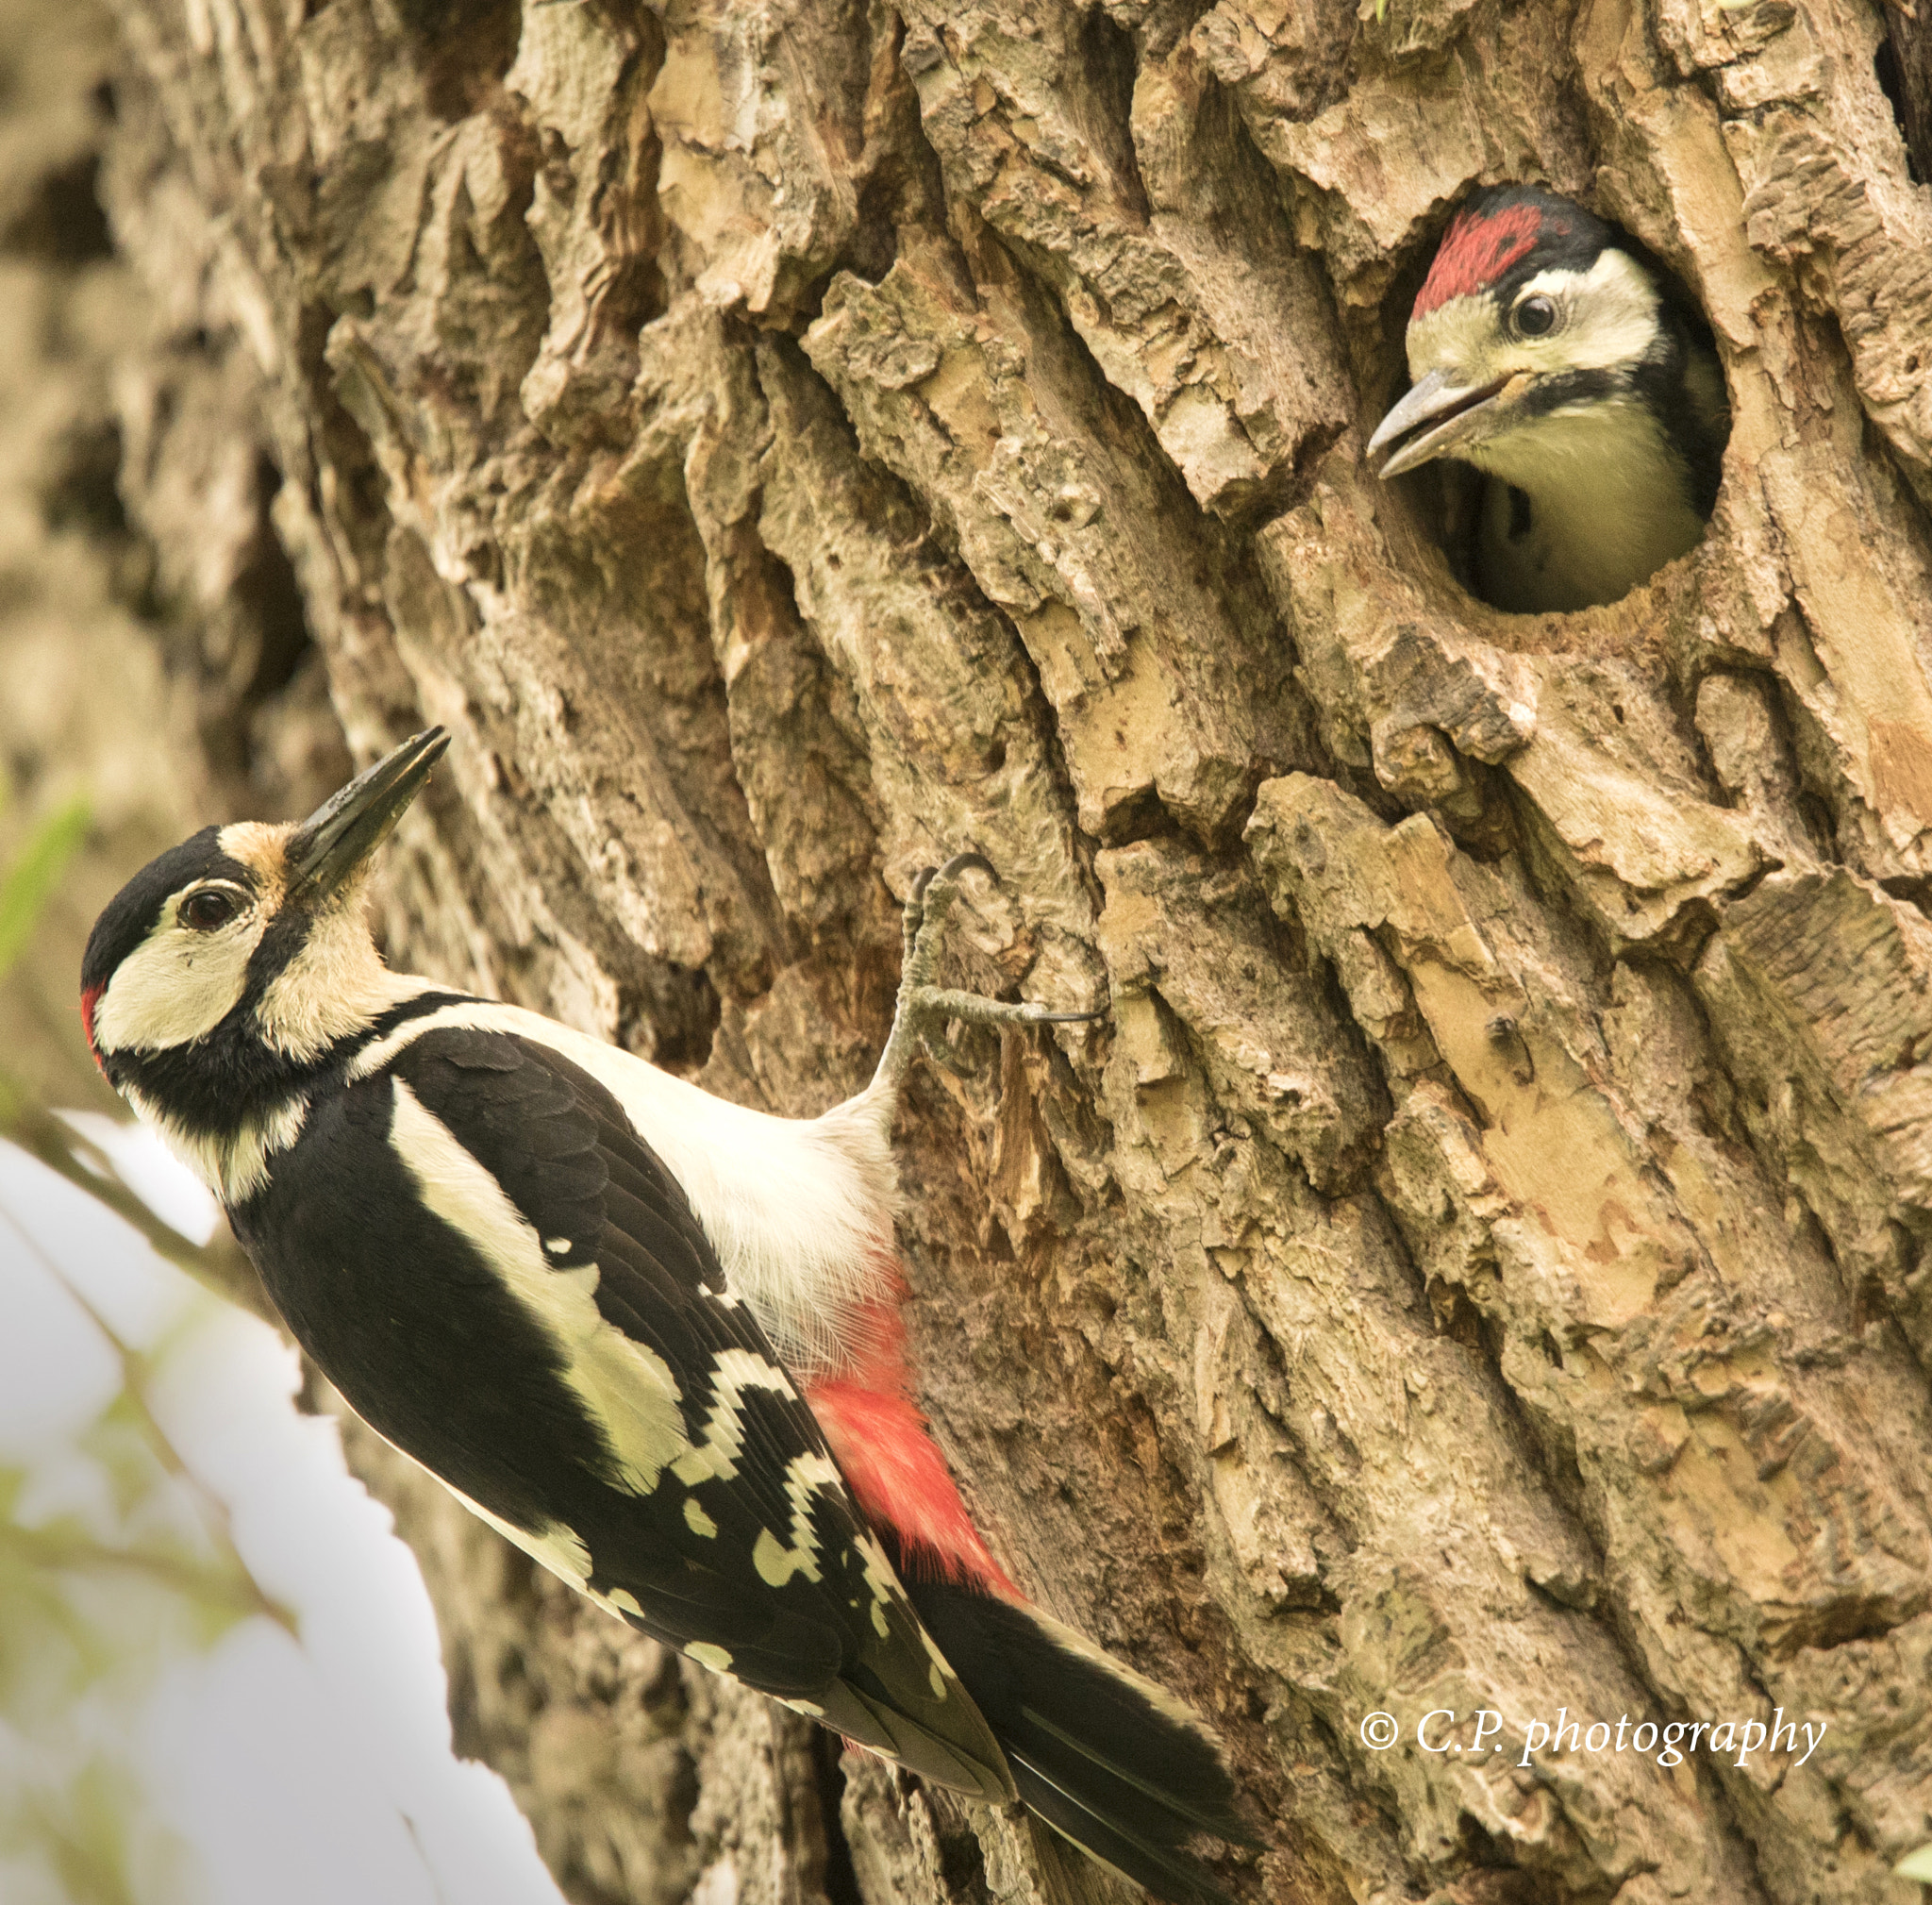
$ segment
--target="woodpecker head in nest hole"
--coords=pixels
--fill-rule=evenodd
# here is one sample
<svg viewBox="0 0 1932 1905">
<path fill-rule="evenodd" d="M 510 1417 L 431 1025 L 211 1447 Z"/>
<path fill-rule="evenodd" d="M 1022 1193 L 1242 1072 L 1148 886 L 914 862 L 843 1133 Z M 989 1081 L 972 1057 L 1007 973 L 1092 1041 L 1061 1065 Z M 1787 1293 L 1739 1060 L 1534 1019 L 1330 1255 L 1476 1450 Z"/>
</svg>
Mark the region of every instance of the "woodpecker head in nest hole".
<svg viewBox="0 0 1932 1905">
<path fill-rule="evenodd" d="M 448 739 L 432 728 L 350 782 L 299 826 L 246 822 L 204 829 L 149 864 L 126 885 L 97 921 L 83 957 L 81 1011 L 90 1046 L 108 1080 L 181 1145 L 232 1131 L 258 1108 L 284 1100 L 291 1081 L 410 985 L 384 968 L 361 914 L 367 877 L 377 850 L 427 779 Z"/>
<path fill-rule="evenodd" d="M 1564 611 L 1614 601 L 1699 542 L 1715 501 L 1729 420 L 1721 368 L 1703 320 L 1678 285 L 1631 241 L 1580 207 L 1534 187 L 1507 186 L 1478 194 L 1451 221 L 1411 312 L 1406 342 L 1412 386 L 1386 415 L 1368 444 L 1387 479 L 1441 457 L 1471 464 L 1484 476 L 1471 557 L 1475 593 L 1511 612 Z"/>
</svg>

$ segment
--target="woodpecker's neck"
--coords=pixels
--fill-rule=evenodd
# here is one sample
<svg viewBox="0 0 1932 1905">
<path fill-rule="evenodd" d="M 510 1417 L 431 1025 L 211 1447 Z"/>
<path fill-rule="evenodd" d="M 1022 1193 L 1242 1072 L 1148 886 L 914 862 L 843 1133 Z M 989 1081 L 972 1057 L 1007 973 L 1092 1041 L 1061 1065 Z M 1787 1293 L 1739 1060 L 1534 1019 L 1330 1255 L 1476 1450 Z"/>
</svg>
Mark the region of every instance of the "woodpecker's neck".
<svg viewBox="0 0 1932 1905">
<path fill-rule="evenodd" d="M 1473 447 L 1469 459 L 1490 476 L 1477 526 L 1475 581 L 1484 598 L 1515 612 L 1564 611 L 1612 602 L 1700 542 L 1716 499 L 1729 424 L 1722 370 L 1714 351 L 1669 304 L 1657 308 L 1652 339 L 1639 356 L 1614 366 L 1584 366 L 1547 377 L 1524 404 L 1520 426 Z"/>
<path fill-rule="evenodd" d="M 127 1048 L 101 1054 L 104 1072 L 138 1112 L 231 1212 L 261 1185 L 271 1159 L 299 1137 L 316 1088 L 342 1072 L 355 1053 L 427 998 L 449 996 L 427 979 L 386 969 L 358 920 L 348 929 L 311 933 L 286 963 L 256 969 L 241 1000 L 209 1031 L 191 1041 L 156 1049 Z"/>
<path fill-rule="evenodd" d="M 1693 500 L 1691 473 L 1656 414 L 1632 393 L 1560 409 L 1483 445 L 1479 466 L 1494 479 L 1486 488 L 1477 534 L 1478 592 L 1498 607 L 1516 612 L 1561 611 L 1609 602 L 1698 543 L 1706 524 Z"/>
</svg>

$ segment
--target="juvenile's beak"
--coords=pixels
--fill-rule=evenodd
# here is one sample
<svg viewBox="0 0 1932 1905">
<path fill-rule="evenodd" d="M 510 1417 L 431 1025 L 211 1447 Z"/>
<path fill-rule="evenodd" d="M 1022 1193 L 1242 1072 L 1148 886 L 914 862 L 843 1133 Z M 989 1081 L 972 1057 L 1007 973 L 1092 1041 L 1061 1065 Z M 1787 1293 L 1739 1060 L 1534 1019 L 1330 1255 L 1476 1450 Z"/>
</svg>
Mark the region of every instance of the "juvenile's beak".
<svg viewBox="0 0 1932 1905">
<path fill-rule="evenodd" d="M 449 735 L 435 726 L 412 737 L 336 793 L 293 832 L 289 841 L 290 898 L 320 899 L 342 888 L 368 862 L 429 777 L 430 771 L 448 746 Z"/>
<path fill-rule="evenodd" d="M 1496 420 L 1497 404 L 1515 378 L 1498 378 L 1480 386 L 1453 382 L 1442 371 L 1432 371 L 1416 383 L 1381 421 L 1366 447 L 1371 458 L 1412 432 L 1419 432 L 1391 455 L 1379 473 L 1383 480 L 1404 473 L 1486 434 Z"/>
</svg>

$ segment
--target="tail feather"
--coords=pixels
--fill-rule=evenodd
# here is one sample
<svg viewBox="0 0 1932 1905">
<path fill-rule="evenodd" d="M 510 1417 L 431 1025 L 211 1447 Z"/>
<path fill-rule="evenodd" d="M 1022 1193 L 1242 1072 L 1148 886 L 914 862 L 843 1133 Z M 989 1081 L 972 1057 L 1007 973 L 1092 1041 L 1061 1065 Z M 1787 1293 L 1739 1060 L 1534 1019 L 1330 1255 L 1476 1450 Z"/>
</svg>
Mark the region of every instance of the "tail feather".
<svg viewBox="0 0 1932 1905">
<path fill-rule="evenodd" d="M 960 1583 L 918 1579 L 905 1579 L 916 1611 L 979 1709 L 1007 1756 L 1022 1798 L 1044 1822 L 1093 1857 L 1174 1905 L 1229 1905 L 1229 1896 L 1186 1844 L 1196 1831 L 1245 1846 L 1255 1839 L 1238 1812 L 1235 1787 L 1213 1735 L 1181 1702 L 1039 1611 Z"/>
<path fill-rule="evenodd" d="M 1092 1859 L 1173 1905 L 1235 1905 L 1235 1900 L 1200 1861 L 1172 1842 L 1164 1844 L 1125 1825 L 1118 1815 L 1105 1816 L 1085 1800 L 1070 1794 L 1015 1752 L 1008 1759 L 1023 1803 L 1047 1825 Z"/>
<path fill-rule="evenodd" d="M 1029 1705 L 1022 1705 L 1019 1715 L 1027 1725 L 1027 1738 L 1018 1732 L 1001 1743 L 1009 1759 L 1017 1750 L 1043 1769 L 1050 1764 L 1075 1764 L 1083 1771 L 1085 1796 L 1090 1802 L 1105 1801 L 1108 1811 L 1126 1816 L 1141 1813 L 1149 1803 L 1174 1816 L 1174 1831 L 1200 1830 L 1241 1844 L 1249 1832 L 1244 1821 L 1234 1815 L 1219 1791 L 1196 1795 L 1187 1790 L 1189 1768 L 1165 1757 L 1158 1778 L 1138 1771 L 1093 1745 L 1074 1738 Z M 1217 1757 L 1210 1769 L 1227 1780 Z M 1163 1733 L 1161 1746 L 1171 1747 L 1172 1734 Z"/>
</svg>

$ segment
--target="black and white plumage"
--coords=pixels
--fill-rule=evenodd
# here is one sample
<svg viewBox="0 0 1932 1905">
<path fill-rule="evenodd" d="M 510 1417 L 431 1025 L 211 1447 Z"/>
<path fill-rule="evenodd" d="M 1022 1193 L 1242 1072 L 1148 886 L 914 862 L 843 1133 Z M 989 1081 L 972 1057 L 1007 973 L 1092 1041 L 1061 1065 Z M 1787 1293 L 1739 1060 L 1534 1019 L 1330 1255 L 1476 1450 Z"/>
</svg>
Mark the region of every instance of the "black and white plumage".
<svg viewBox="0 0 1932 1905">
<path fill-rule="evenodd" d="M 1677 285 L 1634 242 L 1579 206 L 1530 186 L 1505 186 L 1476 195 L 1451 221 L 1412 309 L 1405 343 L 1413 385 L 1380 422 L 1367 448 L 1385 457 L 1385 479 L 1446 456 L 1484 473 L 1474 542 L 1472 580 L 1479 595 L 1519 613 L 1574 610 L 1615 600 L 1700 541 L 1715 502 L 1729 424 L 1722 370 L 1703 319 Z"/>
<path fill-rule="evenodd" d="M 941 870 L 910 910 L 899 1013 L 872 1086 L 816 1120 L 782 1120 L 723 1102 L 626 1053 L 531 1013 L 386 970 L 360 916 L 371 859 L 446 744 L 433 729 L 379 761 L 299 827 L 208 827 L 138 873 L 97 922 L 83 962 L 82 1015 L 103 1072 L 215 1191 L 291 1331 L 360 1415 L 544 1565 L 641 1630 L 935 1780 L 993 1802 L 1017 1796 L 1076 1844 L 1169 1899 L 1225 1897 L 1186 1844 L 1194 1831 L 1247 1840 L 1214 1738 L 1183 1705 L 1026 1604 L 981 1542 L 910 1397 L 891 1231 L 896 1192 L 889 1140 L 898 1087 L 921 1028 L 945 1016 L 1025 1025 L 1073 1017 L 932 988 L 937 935 L 971 855 Z"/>
</svg>

